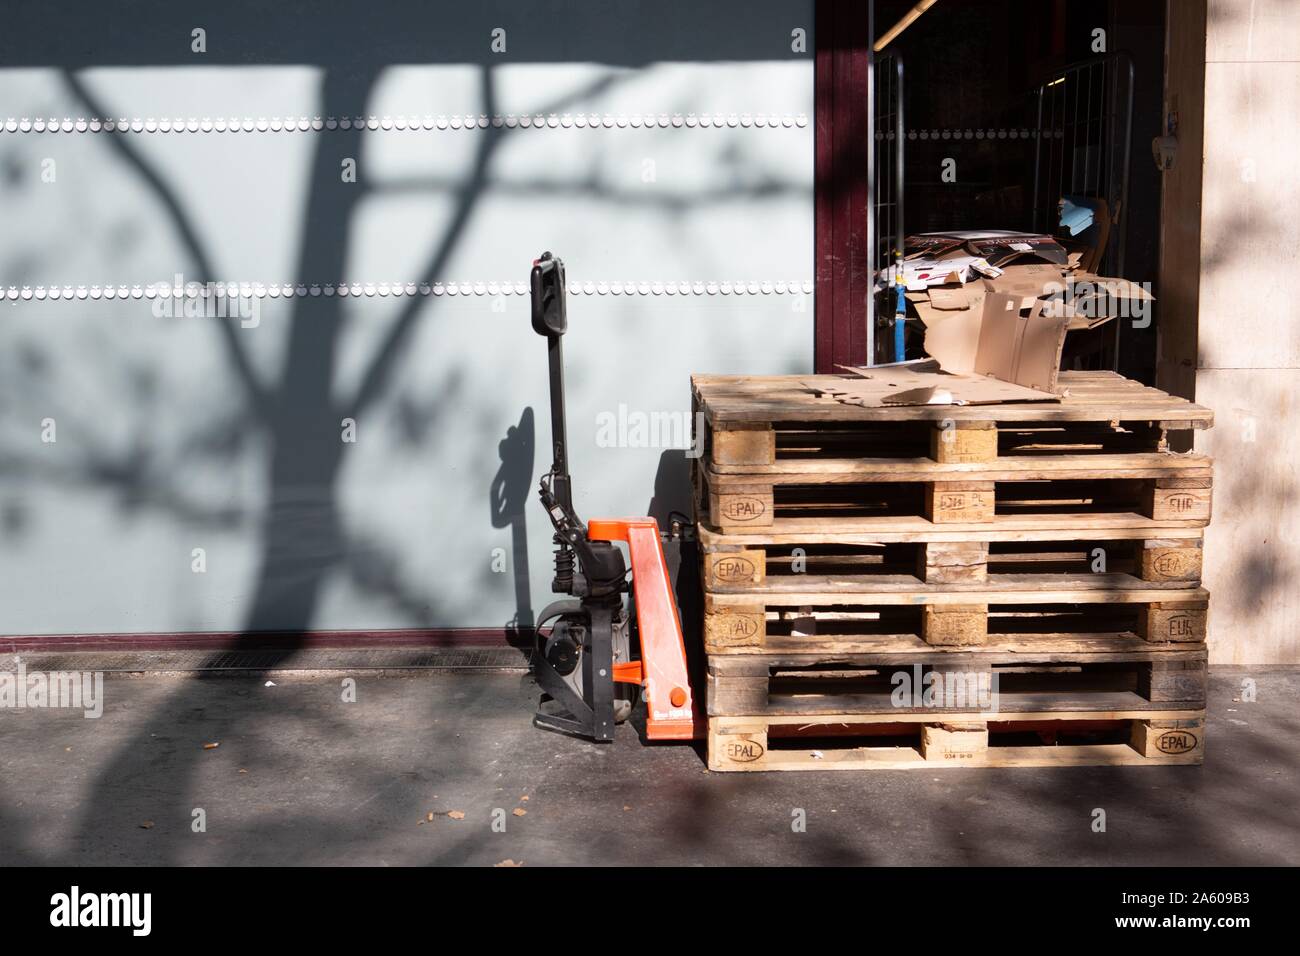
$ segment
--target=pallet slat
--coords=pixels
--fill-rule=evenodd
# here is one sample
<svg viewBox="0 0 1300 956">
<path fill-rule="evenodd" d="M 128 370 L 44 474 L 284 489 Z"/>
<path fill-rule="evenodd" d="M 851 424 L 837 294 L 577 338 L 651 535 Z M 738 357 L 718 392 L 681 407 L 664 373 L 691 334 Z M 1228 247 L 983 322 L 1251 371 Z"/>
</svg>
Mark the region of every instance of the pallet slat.
<svg viewBox="0 0 1300 956">
<path fill-rule="evenodd" d="M 836 655 L 801 654 L 710 657 L 708 668 L 708 712 L 710 716 L 942 713 L 946 711 L 1036 712 L 1170 709 L 1174 705 L 1204 707 L 1207 690 L 1206 652 L 1201 650 L 1169 653 L 1064 651 L 1012 654 L 1005 651 L 989 653 L 860 653 Z"/>
<path fill-rule="evenodd" d="M 828 544 L 869 545 L 906 542 L 951 542 L 970 541 L 1031 542 L 1054 540 L 1069 540 L 1158 538 L 1173 540 L 1200 540 L 1201 529 L 1167 521 L 1157 521 L 1135 513 L 1106 515 L 998 515 L 988 524 L 959 524 L 936 526 L 922 518 L 905 516 L 882 519 L 842 519 L 835 528 L 826 528 L 807 521 L 792 518 L 780 527 L 756 529 L 741 537 L 728 535 L 706 525 L 698 526 L 698 536 L 704 550 L 725 550 L 731 546 Z"/>
<path fill-rule="evenodd" d="M 950 587 L 851 594 L 802 592 L 724 594 L 706 591 L 704 598 L 703 640 L 708 654 L 758 653 L 775 648 L 801 647 L 809 652 L 838 651 L 872 643 L 877 637 L 914 635 L 931 646 L 984 645 L 1022 633 L 1103 633 L 1135 637 L 1154 644 L 1204 643 L 1208 624 L 1208 592 L 1201 588 L 1068 589 L 1031 591 L 954 589 Z"/>
<path fill-rule="evenodd" d="M 900 519 L 920 518 L 930 524 L 987 524 L 1001 517 L 1035 517 L 1065 523 L 1109 517 L 1125 520 L 1135 516 L 1170 526 L 1205 527 L 1212 515 L 1212 478 L 1204 464 L 1188 477 L 1150 477 L 1116 468 L 1107 477 L 1045 480 L 985 480 L 972 471 L 940 481 L 930 472 L 910 480 L 866 481 L 857 476 L 822 481 L 813 476 L 797 476 L 800 480 L 786 483 L 784 476 L 718 475 L 705 466 L 695 470 L 697 517 L 703 523 L 723 533 L 747 533 L 766 529 L 793 530 L 792 522 L 833 534 L 850 522 L 865 522 L 864 528 L 885 527 Z"/>
<path fill-rule="evenodd" d="M 737 476 L 747 478 L 752 485 L 770 477 L 770 484 L 790 484 L 815 480 L 820 483 L 883 482 L 903 482 L 933 479 L 960 479 L 966 477 L 997 481 L 1073 479 L 1082 480 L 1118 477 L 1148 478 L 1209 477 L 1211 469 L 1210 459 L 1204 455 L 1143 452 L 1134 454 L 1064 455 L 1023 455 L 982 460 L 969 459 L 958 461 L 916 457 L 898 458 L 844 458 L 796 459 L 771 462 L 721 462 L 711 457 L 707 463 L 706 475 L 715 486 L 724 487 L 729 483 L 741 484 Z"/>
<path fill-rule="evenodd" d="M 995 541 L 906 541 L 882 543 L 785 545 L 752 540 L 750 536 L 711 534 L 702 543 L 703 583 L 713 593 L 746 593 L 795 591 L 840 591 L 866 593 L 930 586 L 1020 588 L 1050 584 L 1051 579 L 1072 575 L 1081 588 L 1153 586 L 1188 589 L 1201 583 L 1202 539 L 1145 538 L 1140 536 L 1130 539 L 1045 540 L 1020 543 Z"/>
<path fill-rule="evenodd" d="M 692 394 L 711 425 L 785 421 L 875 422 L 906 421 L 987 421 L 1010 422 L 1037 421 L 1150 421 L 1177 428 L 1209 428 L 1213 422 L 1213 413 L 1209 409 L 1133 382 L 1115 374 L 1062 371 L 1057 384 L 1069 393 L 1059 402 L 1026 403 L 978 406 L 890 406 L 868 407 L 848 405 L 809 390 L 806 384 L 842 382 L 846 376 L 741 376 L 697 375 L 692 377 Z"/>
<path fill-rule="evenodd" d="M 994 722 L 976 715 L 954 715 L 920 725 L 902 746 L 875 733 L 856 738 L 838 736 L 801 746 L 798 738 L 781 739 L 772 734 L 781 728 L 774 720 L 757 717 L 710 718 L 708 737 L 708 765 L 711 770 L 729 772 L 833 770 L 895 770 L 953 768 L 1194 765 L 1204 763 L 1204 711 L 1178 711 L 1159 714 L 1112 716 L 1092 714 L 1058 715 L 1054 721 L 1042 721 L 1039 714 L 1006 714 Z M 832 718 L 848 728 L 853 721 L 877 731 L 890 718 Z M 1029 734 L 1037 736 L 1035 744 L 998 746 L 999 739 Z M 1059 742 L 1086 738 L 1091 734 L 1101 741 L 1120 737 L 1122 742 Z M 1115 725 L 1110 734 L 1099 734 L 1098 722 Z M 1078 728 L 1079 721 L 1092 725 L 1085 729 Z"/>
</svg>

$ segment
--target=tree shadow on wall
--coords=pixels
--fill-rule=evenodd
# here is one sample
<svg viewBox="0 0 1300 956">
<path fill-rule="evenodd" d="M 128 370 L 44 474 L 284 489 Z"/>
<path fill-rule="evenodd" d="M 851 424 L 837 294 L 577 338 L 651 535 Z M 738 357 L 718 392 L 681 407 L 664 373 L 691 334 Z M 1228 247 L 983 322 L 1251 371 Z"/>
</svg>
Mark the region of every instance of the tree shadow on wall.
<svg viewBox="0 0 1300 956">
<path fill-rule="evenodd" d="M 235 321 L 206 322 L 239 388 L 214 430 L 206 421 L 193 423 L 203 447 L 185 435 L 172 457 L 129 454 L 85 462 L 80 480 L 207 527 L 236 528 L 259 543 L 256 571 L 235 647 L 267 649 L 262 666 L 272 671 L 305 646 L 331 575 L 344 574 L 359 591 L 390 602 L 404 614 L 438 619 L 432 597 L 401 584 L 401 561 L 375 533 L 348 528 L 338 506 L 340 478 L 350 447 L 340 438 L 343 419 L 353 419 L 361 429 L 394 388 L 394 373 L 416 329 L 444 300 L 413 296 L 402 299 L 352 392 L 339 395 L 343 342 L 356 310 L 338 296 L 312 295 L 283 300 L 287 326 L 283 364 L 271 372 L 253 357 Z M 376 187 L 339 181 L 339 160 L 363 153 L 362 131 L 355 128 L 314 137 L 296 279 L 305 282 L 345 278 L 356 215 Z M 493 527 L 510 527 L 516 607 L 513 636 L 526 645 L 535 621 L 529 591 L 525 511 L 532 487 L 534 443 L 532 410 L 528 408 L 498 448 L 500 468 L 489 491 Z M 519 134 L 506 126 L 479 129 L 468 170 L 458 181 L 420 180 L 397 189 L 423 188 L 451 199 L 451 211 L 417 281 L 430 283 L 444 275 L 478 205 L 496 187 L 487 172 L 504 141 Z M 185 251 L 188 280 L 205 283 L 229 278 L 205 246 L 199 225 L 183 207 L 179 194 L 129 134 L 103 140 L 148 188 L 159 212 Z M 266 498 L 264 508 L 214 509 L 168 470 L 192 455 L 233 462 L 257 449 Z M 80 822 L 85 845 L 102 826 L 133 826 L 122 811 L 112 811 L 114 791 L 149 777 L 148 740 L 144 735 L 117 743 L 86 798 L 89 811 Z M 746 196 L 772 198 L 772 184 L 649 198 L 581 178 L 568 189 L 608 203 L 652 204 L 677 217 L 701 203 L 727 203 Z M 320 84 L 321 115 L 366 115 L 382 67 L 369 64 L 360 71 L 324 72 Z M 234 708 L 222 728 L 228 740 L 254 748 L 279 719 L 293 716 L 270 697 L 264 709 Z M 203 751 L 184 745 L 177 733 L 178 747 L 168 770 L 167 811 L 187 815 L 186 786 L 194 780 Z M 187 702 L 187 683 L 180 683 L 156 709 L 156 717 L 168 725 L 180 714 L 201 734 L 202 712 Z M 540 107 L 541 113 L 558 113 L 602 93 L 622 79 L 607 75 Z M 65 72 L 66 85 L 89 116 L 115 115 L 76 72 Z M 498 113 L 492 68 L 479 69 L 481 113 Z M 437 400 L 452 406 L 457 380 L 451 380 Z M 160 849 L 161 858 L 180 859 L 183 842 Z M 323 730 L 348 718 L 342 713 L 323 722 Z M 216 666 L 224 650 L 198 666 Z M 664 497 L 656 478 L 656 500 Z"/>
<path fill-rule="evenodd" d="M 535 623 L 531 599 L 531 587 L 527 533 L 527 505 L 531 497 L 535 454 L 534 413 L 532 407 L 525 407 L 516 426 L 511 426 L 498 448 L 501 465 L 488 488 L 492 527 L 499 529 L 510 528 L 511 550 L 508 568 L 513 577 L 516 612 L 514 619 L 507 624 L 507 637 L 512 646 L 531 649 L 533 628 Z"/>
<path fill-rule="evenodd" d="M 226 356 L 240 383 L 248 420 L 266 448 L 267 503 L 261 520 L 258 573 L 237 646 L 264 649 L 258 665 L 266 675 L 305 646 L 328 575 L 341 569 L 362 589 L 394 599 L 393 562 L 378 554 L 379 542 L 353 540 L 341 520 L 337 502 L 339 476 L 348 445 L 342 440 L 342 419 L 362 422 L 390 386 L 393 372 L 429 299 L 407 296 L 351 395 L 340 400 L 335 394 L 342 336 L 348 320 L 340 296 L 296 296 L 291 307 L 285 363 L 277 381 L 264 382 L 247 352 L 234 321 L 212 321 Z M 361 131 L 354 129 L 316 138 L 297 276 L 303 281 L 346 275 L 352 221 L 367 188 L 339 182 L 340 158 L 361 155 Z M 531 626 L 523 513 L 532 467 L 532 411 L 528 408 L 501 446 L 502 470 L 492 492 L 493 518 L 511 525 L 515 556 L 518 631 Z M 418 281 L 430 284 L 443 273 L 478 203 L 489 188 L 487 166 L 510 129 L 481 129 L 470 170 L 454 192 L 454 208 Z M 214 282 L 221 278 L 173 190 L 123 135 L 107 140 L 151 188 L 193 262 L 192 282 Z M 93 845 L 116 789 L 140 780 L 148 738 L 118 744 L 87 796 L 91 811 L 80 822 L 84 834 L 73 843 Z M 378 75 L 375 71 L 365 76 L 326 74 L 321 84 L 322 115 L 364 115 Z M 225 723 L 226 738 L 254 751 L 277 715 L 275 702 L 271 711 L 234 707 Z M 178 747 L 169 773 L 170 813 L 186 815 L 185 794 L 204 752 L 198 747 Z M 68 72 L 66 83 L 90 115 L 111 115 L 76 75 Z M 546 112 L 565 109 L 569 103 L 596 95 L 615 81 L 607 76 L 548 105 Z M 491 68 L 480 70 L 481 111 L 489 116 L 498 112 Z M 157 709 L 158 714 L 191 714 L 184 682 Z M 180 842 L 161 850 L 159 860 L 178 858 Z M 399 595 L 398 607 L 418 607 L 419 596 Z M 215 667 L 227 651 L 219 651 L 196 668 Z M 124 817 L 109 825 L 129 827 Z M 331 721 L 348 719 L 343 711 Z"/>
<path fill-rule="evenodd" d="M 348 446 L 340 437 L 345 418 L 360 423 L 382 397 L 427 300 L 416 295 L 406 298 L 350 398 L 335 396 L 341 338 L 347 323 L 345 298 L 337 296 L 295 297 L 288 323 L 287 359 L 278 380 L 268 383 L 257 372 L 233 322 L 214 321 L 224 351 L 239 380 L 251 422 L 265 441 L 268 498 L 262 519 L 259 570 L 244 619 L 242 643 L 269 646 L 278 662 L 300 649 L 311 626 L 328 573 L 341 567 L 362 587 L 374 582 L 366 554 L 374 554 L 374 541 L 359 549 L 343 527 L 337 505 L 338 479 Z M 340 158 L 361 155 L 362 131 L 355 127 L 316 138 L 297 275 L 303 280 L 346 275 L 352 221 L 369 188 L 339 181 Z M 428 284 L 443 273 L 488 185 L 486 168 L 510 129 L 491 127 L 481 130 L 469 172 L 454 190 L 455 205 L 419 280 Z M 152 189 L 192 260 L 196 282 L 212 282 L 220 276 L 173 190 L 125 136 L 113 136 L 107 140 Z M 379 71 L 360 76 L 335 72 L 323 76 L 321 113 L 328 115 L 365 115 Z M 92 115 L 110 115 L 75 73 L 66 73 L 67 85 Z M 497 112 L 492 69 L 480 69 L 481 111 L 490 116 Z M 548 112 L 600 92 L 614 81 L 607 76 L 549 106 Z M 512 472 L 507 506 L 517 508 L 518 496 Z"/>
</svg>

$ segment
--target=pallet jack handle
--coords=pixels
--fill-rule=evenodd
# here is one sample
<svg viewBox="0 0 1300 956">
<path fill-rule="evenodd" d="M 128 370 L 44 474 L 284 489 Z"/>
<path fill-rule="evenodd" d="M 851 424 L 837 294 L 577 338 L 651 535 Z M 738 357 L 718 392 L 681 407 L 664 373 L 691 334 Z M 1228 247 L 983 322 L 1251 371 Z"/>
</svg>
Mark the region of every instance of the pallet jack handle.
<svg viewBox="0 0 1300 956">
<path fill-rule="evenodd" d="M 592 540 L 625 541 L 630 553 L 641 658 L 640 673 L 615 674 L 615 679 L 642 683 L 646 705 L 646 737 L 652 740 L 690 740 L 706 736 L 702 712 L 691 688 L 684 641 L 677 604 L 671 586 L 658 525 L 653 516 L 615 519 L 592 519 L 587 527 Z"/>
<path fill-rule="evenodd" d="M 571 481 L 568 465 L 562 338 L 567 330 L 566 283 L 563 262 L 547 251 L 534 261 L 530 276 L 533 330 L 547 338 L 550 387 L 551 425 L 553 459 L 550 487 L 559 506 L 568 512 L 573 512 Z"/>
</svg>

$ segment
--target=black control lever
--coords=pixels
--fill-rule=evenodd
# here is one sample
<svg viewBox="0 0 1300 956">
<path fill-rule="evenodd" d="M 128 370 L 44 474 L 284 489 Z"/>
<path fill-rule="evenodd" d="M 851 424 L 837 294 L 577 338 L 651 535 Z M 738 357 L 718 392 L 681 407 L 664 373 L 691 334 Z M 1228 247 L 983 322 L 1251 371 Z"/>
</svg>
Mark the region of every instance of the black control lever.
<svg viewBox="0 0 1300 956">
<path fill-rule="evenodd" d="M 563 366 L 562 337 L 567 330 L 566 285 L 564 263 L 548 251 L 535 260 L 530 277 L 532 317 L 532 326 L 537 333 L 546 337 L 548 342 L 553 460 L 551 471 L 551 490 L 561 507 L 572 513 L 571 479 L 568 471 L 567 434 Z"/>
<path fill-rule="evenodd" d="M 593 542 L 588 538 L 586 525 L 577 515 L 573 505 L 571 479 L 568 468 L 567 433 L 563 368 L 562 336 L 567 332 L 566 281 L 563 261 L 546 251 L 533 264 L 530 279 L 533 329 L 548 340 L 553 461 L 550 472 L 540 482 L 540 497 L 556 530 L 556 576 L 552 589 L 558 593 L 608 595 L 625 589 L 626 566 L 620 552 L 607 542 Z M 583 574 L 574 574 L 574 551 Z"/>
</svg>

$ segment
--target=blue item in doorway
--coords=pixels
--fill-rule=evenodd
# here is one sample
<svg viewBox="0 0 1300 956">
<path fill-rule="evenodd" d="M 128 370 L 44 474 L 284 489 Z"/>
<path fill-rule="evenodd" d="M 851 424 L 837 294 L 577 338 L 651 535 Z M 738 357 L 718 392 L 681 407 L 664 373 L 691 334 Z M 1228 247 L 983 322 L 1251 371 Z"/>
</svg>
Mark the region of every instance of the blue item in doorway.
<svg viewBox="0 0 1300 956">
<path fill-rule="evenodd" d="M 898 362 L 905 361 L 905 335 L 906 307 L 905 286 L 899 283 L 896 287 L 896 303 L 894 327 L 894 360 Z"/>
<path fill-rule="evenodd" d="M 1094 221 L 1094 214 L 1091 208 L 1077 204 L 1067 197 L 1062 197 L 1061 204 L 1060 226 L 1069 230 L 1071 236 L 1075 236 L 1091 227 Z"/>
</svg>

